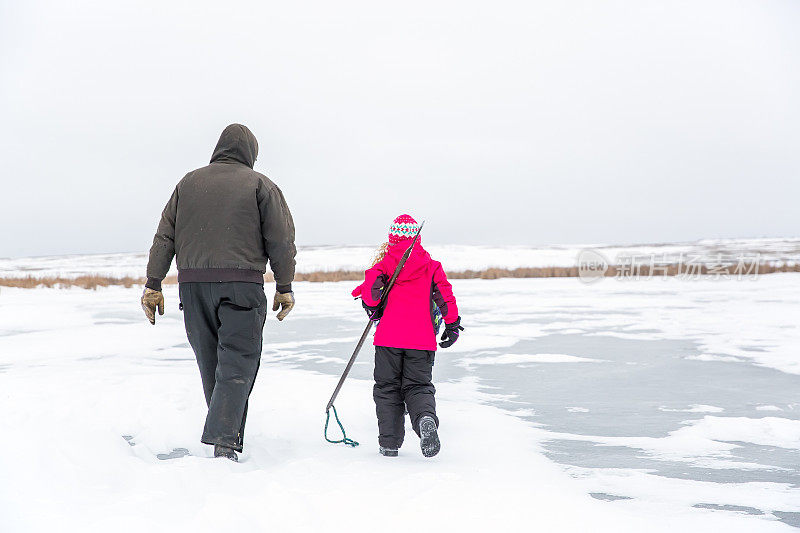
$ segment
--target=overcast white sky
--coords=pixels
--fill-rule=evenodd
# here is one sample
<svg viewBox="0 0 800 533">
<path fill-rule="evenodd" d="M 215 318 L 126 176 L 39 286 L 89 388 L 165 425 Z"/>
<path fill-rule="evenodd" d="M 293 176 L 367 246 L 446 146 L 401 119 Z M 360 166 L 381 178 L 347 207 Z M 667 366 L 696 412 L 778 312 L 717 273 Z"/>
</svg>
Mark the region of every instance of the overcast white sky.
<svg viewBox="0 0 800 533">
<path fill-rule="evenodd" d="M 222 128 L 233 121 L 250 126 L 262 149 L 255 167 L 280 184 L 294 213 L 299 244 L 377 243 L 393 217 L 403 211 L 427 219 L 427 242 L 520 244 L 653 242 L 711 237 L 797 236 L 800 183 L 800 1 L 649 1 L 401 2 L 60 2 L 0 0 L 0 256 L 147 250 L 161 210 L 176 182 L 188 171 L 206 164 Z"/>
</svg>

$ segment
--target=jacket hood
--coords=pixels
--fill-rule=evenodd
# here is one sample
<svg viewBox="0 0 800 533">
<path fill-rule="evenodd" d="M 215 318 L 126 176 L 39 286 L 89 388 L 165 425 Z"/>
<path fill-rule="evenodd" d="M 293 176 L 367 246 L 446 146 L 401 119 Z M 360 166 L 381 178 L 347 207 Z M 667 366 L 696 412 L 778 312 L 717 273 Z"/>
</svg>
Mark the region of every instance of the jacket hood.
<svg viewBox="0 0 800 533">
<path fill-rule="evenodd" d="M 254 135 L 246 126 L 239 124 L 231 124 L 224 129 L 215 148 L 211 158 L 211 163 L 220 162 L 236 162 L 244 164 L 253 169 L 258 153 L 258 144 Z"/>
<path fill-rule="evenodd" d="M 419 278 L 427 273 L 427 268 L 432 259 L 430 255 L 422 246 L 420 237 L 417 241 L 414 247 L 398 277 L 398 280 L 407 280 Z M 398 243 L 393 245 L 388 249 L 387 254 L 395 260 L 394 265 L 398 264 L 403 255 L 412 242 L 409 238 Z"/>
</svg>

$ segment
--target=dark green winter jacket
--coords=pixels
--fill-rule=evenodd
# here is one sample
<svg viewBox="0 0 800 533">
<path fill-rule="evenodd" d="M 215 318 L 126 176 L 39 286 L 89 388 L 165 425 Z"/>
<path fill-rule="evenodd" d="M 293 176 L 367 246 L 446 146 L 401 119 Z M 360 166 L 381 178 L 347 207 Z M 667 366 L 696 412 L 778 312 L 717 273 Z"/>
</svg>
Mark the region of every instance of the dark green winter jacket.
<svg viewBox="0 0 800 533">
<path fill-rule="evenodd" d="M 162 214 L 149 255 L 146 286 L 159 291 L 174 256 L 177 256 L 178 282 L 206 281 L 211 282 L 240 281 L 262 283 L 268 260 L 279 292 L 290 292 L 295 270 L 295 231 L 292 217 L 281 190 L 268 178 L 252 169 L 259 151 L 256 138 L 248 128 L 237 123 L 225 128 L 214 151 L 209 165 L 188 173 L 177 185 Z"/>
</svg>

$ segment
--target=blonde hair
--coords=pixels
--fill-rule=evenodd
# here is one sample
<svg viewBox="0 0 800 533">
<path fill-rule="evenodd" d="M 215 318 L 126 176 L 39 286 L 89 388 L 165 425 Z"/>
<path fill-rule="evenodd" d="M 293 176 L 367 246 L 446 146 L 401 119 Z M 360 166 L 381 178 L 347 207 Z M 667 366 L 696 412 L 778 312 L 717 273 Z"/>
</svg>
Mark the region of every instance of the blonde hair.
<svg viewBox="0 0 800 533">
<path fill-rule="evenodd" d="M 373 258 L 371 266 L 375 266 L 379 262 L 384 259 L 390 247 L 391 246 L 389 242 L 383 242 L 378 248 Z"/>
</svg>

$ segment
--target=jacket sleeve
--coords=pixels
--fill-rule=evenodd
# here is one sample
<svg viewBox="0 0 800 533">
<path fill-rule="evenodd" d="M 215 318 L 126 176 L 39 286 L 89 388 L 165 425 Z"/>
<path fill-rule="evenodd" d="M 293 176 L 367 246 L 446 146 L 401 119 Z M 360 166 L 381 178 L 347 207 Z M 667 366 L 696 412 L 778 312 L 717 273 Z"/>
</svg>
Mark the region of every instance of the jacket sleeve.
<svg viewBox="0 0 800 533">
<path fill-rule="evenodd" d="M 296 262 L 295 229 L 292 216 L 282 193 L 278 187 L 273 184 L 269 185 L 262 180 L 257 193 L 263 239 L 266 253 L 276 282 L 276 290 L 281 293 L 292 292 L 291 284 L 294 279 Z"/>
<path fill-rule="evenodd" d="M 455 297 L 452 290 L 452 285 L 448 280 L 442 268 L 441 264 L 437 264 L 434 271 L 433 280 L 433 297 L 434 301 L 440 310 L 442 314 L 445 324 L 449 324 L 455 322 L 459 315 Z"/>
<path fill-rule="evenodd" d="M 154 290 L 161 290 L 161 282 L 166 277 L 175 254 L 175 248 L 174 243 L 178 196 L 178 187 L 176 187 L 162 212 L 159 224 L 150 249 L 148 262 L 146 271 L 147 279 L 145 286 Z"/>
<path fill-rule="evenodd" d="M 389 266 L 386 257 L 365 272 L 365 282 L 360 286 L 362 299 L 365 304 L 369 306 L 376 306 L 381 300 L 382 290 L 389 280 L 388 270 Z"/>
</svg>

